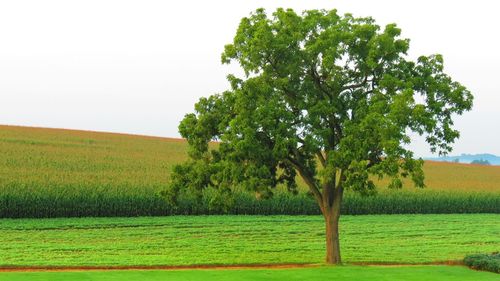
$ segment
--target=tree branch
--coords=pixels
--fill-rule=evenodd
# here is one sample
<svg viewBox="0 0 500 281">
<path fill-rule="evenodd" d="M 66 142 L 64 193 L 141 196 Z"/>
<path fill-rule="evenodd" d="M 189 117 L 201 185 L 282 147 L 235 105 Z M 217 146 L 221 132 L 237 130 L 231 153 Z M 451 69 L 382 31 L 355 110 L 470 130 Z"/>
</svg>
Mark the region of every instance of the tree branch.
<svg viewBox="0 0 500 281">
<path fill-rule="evenodd" d="M 308 186 L 310 190 L 313 194 L 320 207 L 323 212 L 323 208 L 324 209 L 322 196 L 315 182 L 313 177 L 297 162 L 293 159 L 289 157 L 285 160 L 288 160 L 291 165 L 298 171 L 300 175 Z"/>
<path fill-rule="evenodd" d="M 339 178 L 336 185 L 338 189 L 339 188 L 343 188 L 343 184 L 346 178 L 344 174 L 344 169 L 340 169 Z"/>
<path fill-rule="evenodd" d="M 341 88 L 340 92 L 342 92 L 346 90 L 353 90 L 359 88 L 363 86 L 367 83 L 368 79 L 368 75 L 366 75 L 363 81 L 357 84 L 348 85 Z"/>
<path fill-rule="evenodd" d="M 336 188 L 336 173 L 335 171 L 332 177 L 333 179 L 334 180 L 327 182 L 324 183 L 322 189 L 323 204 L 329 209 L 331 208 L 334 200 L 334 192 Z"/>
<path fill-rule="evenodd" d="M 312 78 L 316 85 L 325 96 L 332 102 L 332 97 L 328 91 L 324 88 L 321 82 L 321 79 L 314 66 L 311 66 L 310 71 Z"/>
<path fill-rule="evenodd" d="M 323 151 L 318 151 L 316 154 L 318 158 L 319 159 L 322 166 L 325 167 L 326 167 L 326 160 L 322 152 Z"/>
</svg>

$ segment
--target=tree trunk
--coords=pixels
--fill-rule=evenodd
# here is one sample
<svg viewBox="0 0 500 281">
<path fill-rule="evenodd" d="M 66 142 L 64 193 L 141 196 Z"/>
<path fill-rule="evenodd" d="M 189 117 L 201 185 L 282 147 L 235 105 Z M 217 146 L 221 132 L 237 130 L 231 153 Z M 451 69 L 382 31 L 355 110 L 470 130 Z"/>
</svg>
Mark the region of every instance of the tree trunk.
<svg viewBox="0 0 500 281">
<path fill-rule="evenodd" d="M 341 264 L 340 246 L 339 239 L 339 223 L 341 203 L 343 194 L 343 182 L 345 181 L 345 177 L 341 171 L 338 177 L 339 179 L 336 185 L 335 181 L 325 184 L 321 190 L 322 194 L 314 178 L 314 177 L 309 174 L 298 164 L 297 164 L 292 160 L 291 162 L 309 187 L 320 208 L 325 220 L 326 232 L 326 258 L 325 260 L 327 264 Z M 336 180 L 337 177 L 334 175 L 333 180 Z"/>
<path fill-rule="evenodd" d="M 342 190 L 336 191 L 333 199 L 333 203 L 330 208 L 325 208 L 323 213 L 325 221 L 326 227 L 326 264 L 341 264 L 340 246 L 339 239 L 339 226 L 340 210 L 340 206 L 342 198 Z"/>
<path fill-rule="evenodd" d="M 339 220 L 339 216 L 334 214 L 329 215 L 325 216 L 326 230 L 326 264 L 341 264 L 340 248 L 339 237 L 338 224 Z"/>
</svg>

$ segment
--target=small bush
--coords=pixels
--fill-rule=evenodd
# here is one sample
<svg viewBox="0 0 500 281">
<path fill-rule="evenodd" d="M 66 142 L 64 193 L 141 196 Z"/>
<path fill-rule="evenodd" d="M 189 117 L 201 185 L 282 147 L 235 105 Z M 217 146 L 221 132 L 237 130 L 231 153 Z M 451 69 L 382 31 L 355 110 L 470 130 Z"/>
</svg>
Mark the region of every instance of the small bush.
<svg viewBox="0 0 500 281">
<path fill-rule="evenodd" d="M 495 253 L 490 255 L 486 254 L 475 254 L 466 256 L 464 260 L 464 263 L 468 266 L 474 269 L 489 271 L 497 273 L 500 273 L 500 253 Z"/>
</svg>

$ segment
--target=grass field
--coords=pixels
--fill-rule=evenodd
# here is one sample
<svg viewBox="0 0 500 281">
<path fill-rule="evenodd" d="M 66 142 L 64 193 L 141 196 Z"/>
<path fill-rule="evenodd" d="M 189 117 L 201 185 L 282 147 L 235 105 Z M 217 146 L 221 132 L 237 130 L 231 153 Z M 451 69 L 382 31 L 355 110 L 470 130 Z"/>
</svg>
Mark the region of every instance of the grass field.
<svg viewBox="0 0 500 281">
<path fill-rule="evenodd" d="M 434 280 L 445 281 L 499 281 L 498 274 L 474 271 L 464 267 L 454 266 L 424 266 L 402 267 L 377 267 L 344 266 L 340 267 L 305 268 L 297 269 L 251 270 L 193 270 L 171 271 L 102 271 L 80 272 L 26 272 L 0 273 L 0 281 L 56 281 L 60 280 L 68 281 L 77 280 L 100 281 L 104 280 L 111 281 L 127 280 L 131 281 L 142 280 L 167 280 L 192 281 L 196 280 L 215 281 L 251 280 L 260 281 L 302 280 L 321 281 L 325 280 L 348 281 L 356 280 L 361 281 L 385 281 L 389 280 L 420 281 Z"/>
<path fill-rule="evenodd" d="M 0 200 L 0 217 L 63 217 L 96 216 L 133 216 L 179 214 L 218 214 L 221 210 L 213 210 L 205 206 L 197 210 L 197 203 L 186 201 L 181 209 L 174 210 L 157 194 L 166 187 L 172 166 L 186 159 L 186 142 L 181 140 L 140 136 L 81 131 L 5 126 L 0 126 Z M 381 195 L 374 198 L 355 198 L 347 194 L 343 209 L 343 213 L 354 214 L 400 213 L 499 213 L 500 207 L 500 166 L 480 166 L 461 164 L 426 162 L 425 167 L 428 189 L 416 190 L 409 183 L 404 192 L 381 189 Z M 293 198 L 282 196 L 273 201 L 259 202 L 250 196 L 239 196 L 238 209 L 232 209 L 231 214 L 317 214 L 319 210 L 311 198 Z M 207 197 L 207 202 L 211 202 L 211 197 Z"/>
<path fill-rule="evenodd" d="M 0 219 L 0 266 L 36 266 L 159 265 L 305 263 L 322 263 L 324 255 L 324 226 L 321 216 L 175 216 L 171 217 L 111 218 L 35 219 Z M 490 214 L 456 215 L 396 215 L 342 216 L 340 228 L 344 262 L 376 262 L 413 264 L 464 259 L 465 254 L 494 252 L 500 250 L 500 215 Z"/>
</svg>

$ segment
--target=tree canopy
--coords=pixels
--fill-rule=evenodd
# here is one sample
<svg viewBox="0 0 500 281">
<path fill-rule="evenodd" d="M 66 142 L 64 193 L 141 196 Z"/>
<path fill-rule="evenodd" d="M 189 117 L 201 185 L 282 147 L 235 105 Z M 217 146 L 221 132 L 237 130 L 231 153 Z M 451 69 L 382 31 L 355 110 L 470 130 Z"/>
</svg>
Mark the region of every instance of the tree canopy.
<svg viewBox="0 0 500 281">
<path fill-rule="evenodd" d="M 229 75 L 230 90 L 201 99 L 195 106 L 195 112 L 187 114 L 179 126 L 180 133 L 189 142 L 189 161 L 175 168 L 169 188 L 165 193 L 173 202 L 181 190 L 198 193 L 206 187 L 217 188 L 223 195 L 238 187 L 254 191 L 261 197 L 271 197 L 273 188 L 280 184 L 286 185 L 290 191 L 297 192 L 296 176 L 302 177 L 326 218 L 332 214 L 337 218 L 343 190 L 349 189 L 365 194 L 372 194 L 376 188 L 371 176 L 391 178 L 389 188 L 402 188 L 402 178 L 409 178 L 419 187 L 424 187 L 423 161 L 415 158 L 408 146 L 411 132 L 424 136 L 432 151 L 442 154 L 449 152 L 452 144 L 460 134 L 453 127 L 453 117 L 471 109 L 473 97 L 468 90 L 443 72 L 443 59 L 441 55 L 420 56 L 415 62 L 407 56 L 410 40 L 401 37 L 401 30 L 393 23 L 382 28 L 371 18 L 358 18 L 349 14 L 339 15 L 336 10 L 311 10 L 298 14 L 290 9 L 278 9 L 269 16 L 263 9 L 259 9 L 242 19 L 232 43 L 225 46 L 222 56 L 222 63 L 238 62 L 245 74 L 243 78 Z"/>
</svg>

